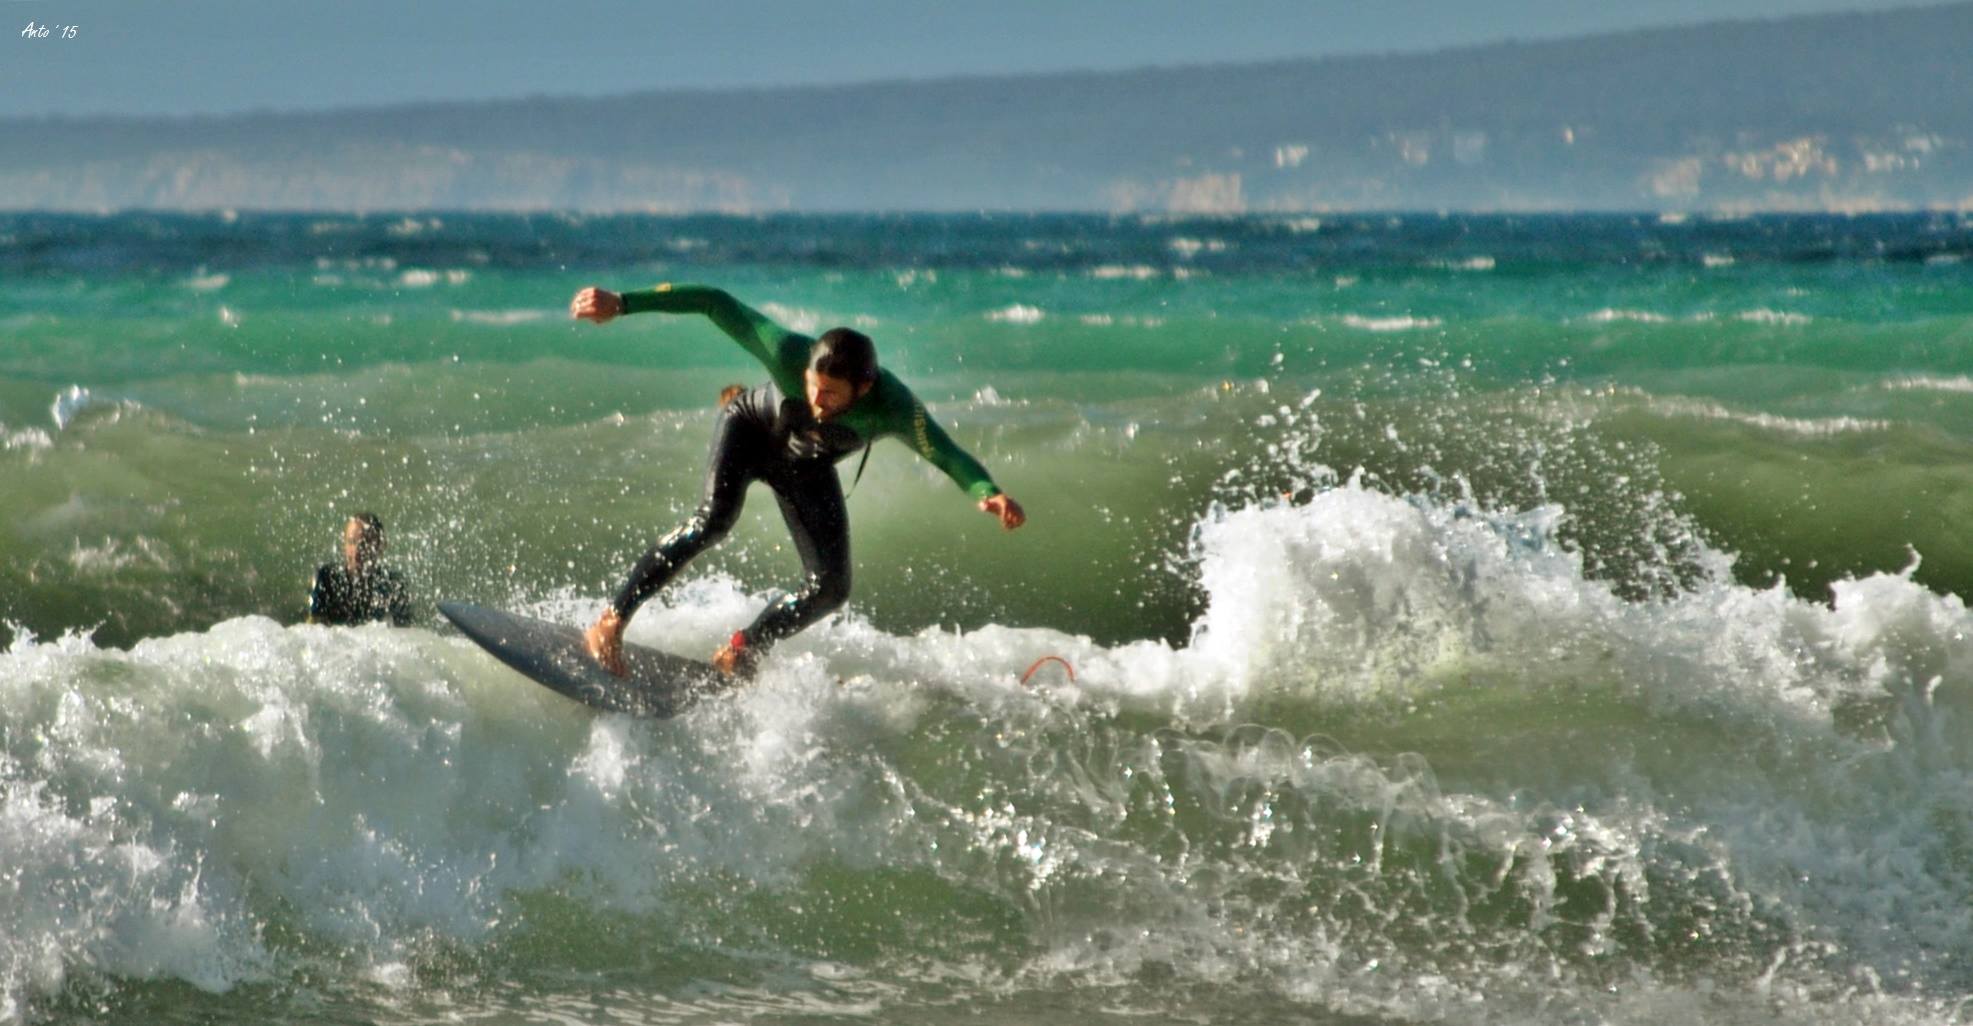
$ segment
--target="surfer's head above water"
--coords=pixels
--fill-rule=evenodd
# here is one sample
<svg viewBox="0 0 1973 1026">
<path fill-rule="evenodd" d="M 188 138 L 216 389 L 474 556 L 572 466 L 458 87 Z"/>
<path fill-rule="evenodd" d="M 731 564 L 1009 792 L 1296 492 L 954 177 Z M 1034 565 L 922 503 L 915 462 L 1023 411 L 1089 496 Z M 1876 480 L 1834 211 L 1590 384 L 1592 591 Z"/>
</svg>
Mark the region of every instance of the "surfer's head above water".
<svg viewBox="0 0 1973 1026">
<path fill-rule="evenodd" d="M 826 332 L 812 345 L 808 366 L 804 374 L 807 401 L 816 420 L 828 420 L 844 412 L 872 388 L 878 375 L 874 345 L 868 336 L 849 328 L 837 327 Z"/>
<path fill-rule="evenodd" d="M 345 563 L 351 571 L 359 571 L 368 565 L 374 563 L 384 549 L 384 532 L 382 522 L 374 513 L 360 512 L 351 515 L 344 525 L 342 538 Z"/>
</svg>

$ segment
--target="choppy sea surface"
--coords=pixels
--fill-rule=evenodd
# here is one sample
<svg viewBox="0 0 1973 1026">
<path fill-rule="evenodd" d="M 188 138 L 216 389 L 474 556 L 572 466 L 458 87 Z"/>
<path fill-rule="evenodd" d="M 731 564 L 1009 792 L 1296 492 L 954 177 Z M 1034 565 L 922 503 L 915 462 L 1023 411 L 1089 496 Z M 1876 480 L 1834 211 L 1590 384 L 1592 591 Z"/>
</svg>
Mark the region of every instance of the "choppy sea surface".
<svg viewBox="0 0 1973 1026">
<path fill-rule="evenodd" d="M 1958 215 L 1756 218 L 1357 216 L 1181 220 L 1055 216 L 707 218 L 248 214 L 0 217 L 0 1022 L 655 1023 L 1938 1023 L 1973 1015 L 1973 497 L 1973 221 Z M 854 325 L 1031 515 L 1008 535 L 901 444 L 880 443 L 851 499 L 857 589 L 847 609 L 777 649 L 753 686 L 662 722 L 594 714 L 515 677 L 439 621 L 432 602 L 454 597 L 586 623 L 644 547 L 695 506 L 718 391 L 765 375 L 703 320 L 644 314 L 599 327 L 566 319 L 573 291 L 671 281 L 718 284 L 799 331 Z M 758 489 L 733 536 L 634 619 L 631 640 L 702 657 L 799 574 L 773 503 Z M 421 615 L 411 629 L 302 625 L 308 579 L 353 510 L 378 512 Z"/>
</svg>

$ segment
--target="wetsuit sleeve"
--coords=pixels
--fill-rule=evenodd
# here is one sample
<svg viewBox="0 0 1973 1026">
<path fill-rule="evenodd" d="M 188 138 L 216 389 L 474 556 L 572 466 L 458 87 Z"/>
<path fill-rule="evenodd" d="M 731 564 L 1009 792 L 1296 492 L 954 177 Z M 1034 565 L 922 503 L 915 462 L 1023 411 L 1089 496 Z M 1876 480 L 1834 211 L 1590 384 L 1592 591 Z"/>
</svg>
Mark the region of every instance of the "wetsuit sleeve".
<svg viewBox="0 0 1973 1026">
<path fill-rule="evenodd" d="M 329 577 L 331 569 L 327 564 L 317 569 L 314 576 L 309 595 L 309 608 L 306 623 L 323 623 L 331 611 L 332 595 Z"/>
<path fill-rule="evenodd" d="M 987 499 L 1001 492 L 987 471 L 976 459 L 955 443 L 939 424 L 928 415 L 923 403 L 914 396 L 910 401 L 906 422 L 899 433 L 916 452 L 939 469 L 975 499 Z"/>
<path fill-rule="evenodd" d="M 389 575 L 388 618 L 393 627 L 404 627 L 410 625 L 412 618 L 407 588 L 401 576 L 393 571 Z"/>
<path fill-rule="evenodd" d="M 644 312 L 695 313 L 704 315 L 770 371 L 785 388 L 786 383 L 780 379 L 791 370 L 786 366 L 789 339 L 801 340 L 801 336 L 783 327 L 758 311 L 741 303 L 724 290 L 707 286 L 664 283 L 649 289 L 623 293 L 621 297 L 624 315 Z M 805 358 L 807 346 L 798 346 Z M 799 379 L 799 367 L 791 372 Z"/>
</svg>

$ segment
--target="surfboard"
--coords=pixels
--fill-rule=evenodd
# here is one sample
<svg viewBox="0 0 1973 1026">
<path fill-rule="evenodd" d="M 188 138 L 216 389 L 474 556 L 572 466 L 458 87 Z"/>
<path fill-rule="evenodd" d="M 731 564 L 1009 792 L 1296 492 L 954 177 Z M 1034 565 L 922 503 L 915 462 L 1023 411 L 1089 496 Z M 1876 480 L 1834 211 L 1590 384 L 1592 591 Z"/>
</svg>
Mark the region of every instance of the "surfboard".
<svg viewBox="0 0 1973 1026">
<path fill-rule="evenodd" d="M 659 718 L 673 717 L 699 698 L 723 688 L 730 680 L 709 664 L 630 644 L 622 646 L 628 675 L 620 678 L 603 669 L 586 651 L 579 628 L 465 603 L 439 602 L 438 609 L 470 639 L 505 664 L 544 687 L 598 709 Z"/>
</svg>

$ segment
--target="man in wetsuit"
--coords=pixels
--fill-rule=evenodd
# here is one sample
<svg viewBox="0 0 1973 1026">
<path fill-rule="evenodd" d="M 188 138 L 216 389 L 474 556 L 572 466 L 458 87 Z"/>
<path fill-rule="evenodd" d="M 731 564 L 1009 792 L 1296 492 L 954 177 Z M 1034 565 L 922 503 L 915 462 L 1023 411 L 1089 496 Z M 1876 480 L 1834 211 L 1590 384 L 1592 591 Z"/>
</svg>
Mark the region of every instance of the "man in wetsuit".
<svg viewBox="0 0 1973 1026">
<path fill-rule="evenodd" d="M 758 480 L 773 490 L 806 572 L 805 587 L 770 604 L 749 627 L 735 632 L 713 657 L 713 665 L 730 676 L 749 677 L 766 649 L 840 607 L 848 597 L 851 578 L 847 512 L 835 464 L 885 436 L 896 436 L 945 473 L 1009 531 L 1025 523 L 1024 510 L 928 416 L 924 406 L 900 380 L 879 366 L 869 337 L 847 328 L 834 328 L 816 339 L 790 331 L 714 287 L 663 284 L 650 289 L 619 294 L 589 286 L 571 301 L 571 316 L 601 324 L 626 314 L 650 311 L 703 314 L 767 369 L 771 380 L 724 403 L 717 423 L 701 506 L 684 523 L 654 544 L 637 563 L 616 597 L 584 635 L 589 652 L 606 668 L 622 676 L 621 636 L 637 606 L 669 582 L 690 560 L 720 540 L 736 521 L 748 486 Z"/>
<path fill-rule="evenodd" d="M 310 595 L 308 622 L 332 625 L 352 625 L 386 619 L 394 626 L 407 626 L 411 619 L 407 590 L 401 577 L 393 570 L 383 567 L 379 562 L 385 544 L 382 521 L 373 513 L 362 512 L 352 515 L 343 526 L 343 562 L 323 564 L 316 573 Z"/>
</svg>

